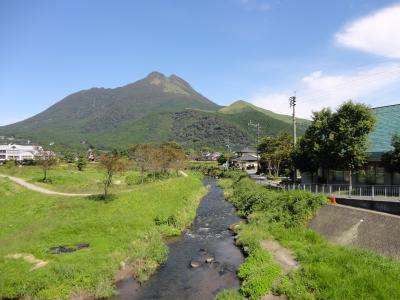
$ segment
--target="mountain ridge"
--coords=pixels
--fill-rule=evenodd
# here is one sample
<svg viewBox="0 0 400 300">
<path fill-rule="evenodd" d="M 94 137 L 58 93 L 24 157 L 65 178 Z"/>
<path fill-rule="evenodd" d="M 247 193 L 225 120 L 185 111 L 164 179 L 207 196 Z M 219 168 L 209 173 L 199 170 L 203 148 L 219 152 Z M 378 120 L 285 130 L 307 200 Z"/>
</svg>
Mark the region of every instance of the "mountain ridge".
<svg viewBox="0 0 400 300">
<path fill-rule="evenodd" d="M 227 139 L 239 145 L 246 145 L 252 141 L 254 134 L 247 126 L 248 117 L 256 117 L 266 127 L 262 133 L 269 134 L 275 134 L 279 131 L 288 131 L 288 121 L 290 116 L 279 115 L 255 106 L 242 100 L 238 103 L 223 107 L 210 100 L 197 91 L 185 80 L 174 74 L 168 76 L 156 71 L 150 73 L 144 78 L 120 87 L 112 88 L 90 88 L 73 93 L 65 97 L 37 115 L 16 123 L 0 127 L 0 135 L 29 139 L 39 143 L 46 144 L 52 142 L 64 147 L 83 148 L 82 144 L 90 144 L 99 148 L 106 148 L 125 147 L 130 144 L 144 142 L 162 142 L 170 140 L 176 140 L 188 146 L 198 147 L 208 145 L 218 148 L 224 148 Z"/>
</svg>

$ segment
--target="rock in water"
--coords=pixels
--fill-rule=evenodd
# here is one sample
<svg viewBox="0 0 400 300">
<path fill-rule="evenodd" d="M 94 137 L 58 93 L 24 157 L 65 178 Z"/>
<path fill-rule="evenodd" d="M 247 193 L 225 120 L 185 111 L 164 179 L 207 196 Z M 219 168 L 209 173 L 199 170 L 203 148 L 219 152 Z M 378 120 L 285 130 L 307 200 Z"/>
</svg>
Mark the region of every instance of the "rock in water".
<svg viewBox="0 0 400 300">
<path fill-rule="evenodd" d="M 208 256 L 205 258 L 205 261 L 206 263 L 210 263 L 214 261 L 214 257 L 210 256 Z"/>
<path fill-rule="evenodd" d="M 201 263 L 199 261 L 193 260 L 190 262 L 190 266 L 193 268 L 197 268 L 201 266 Z"/>
</svg>

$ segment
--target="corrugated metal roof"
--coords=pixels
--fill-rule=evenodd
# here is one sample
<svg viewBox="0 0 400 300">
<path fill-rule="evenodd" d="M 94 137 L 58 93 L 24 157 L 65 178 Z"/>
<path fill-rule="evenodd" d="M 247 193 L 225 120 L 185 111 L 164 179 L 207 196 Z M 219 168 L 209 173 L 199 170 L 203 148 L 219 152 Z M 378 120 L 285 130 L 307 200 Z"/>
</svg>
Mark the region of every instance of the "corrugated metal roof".
<svg viewBox="0 0 400 300">
<path fill-rule="evenodd" d="M 375 128 L 371 133 L 369 137 L 369 147 L 368 151 L 377 154 L 386 152 L 392 149 L 391 144 L 392 136 L 395 134 L 400 134 L 400 104 L 396 104 L 398 105 L 393 105 L 381 107 L 373 108 L 373 110 L 377 118 L 377 122 Z"/>
</svg>

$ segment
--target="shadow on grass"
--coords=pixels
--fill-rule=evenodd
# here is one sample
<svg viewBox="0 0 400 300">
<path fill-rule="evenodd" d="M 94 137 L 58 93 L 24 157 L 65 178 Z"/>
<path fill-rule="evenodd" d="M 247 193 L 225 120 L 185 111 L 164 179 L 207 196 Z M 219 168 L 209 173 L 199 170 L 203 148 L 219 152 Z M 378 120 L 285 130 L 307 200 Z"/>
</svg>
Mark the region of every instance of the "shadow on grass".
<svg viewBox="0 0 400 300">
<path fill-rule="evenodd" d="M 88 199 L 92 201 L 95 201 L 107 203 L 112 201 L 117 198 L 116 197 L 116 196 L 112 194 L 110 194 L 106 196 L 103 194 L 95 194 L 97 195 L 92 195 L 85 197 Z"/>
</svg>

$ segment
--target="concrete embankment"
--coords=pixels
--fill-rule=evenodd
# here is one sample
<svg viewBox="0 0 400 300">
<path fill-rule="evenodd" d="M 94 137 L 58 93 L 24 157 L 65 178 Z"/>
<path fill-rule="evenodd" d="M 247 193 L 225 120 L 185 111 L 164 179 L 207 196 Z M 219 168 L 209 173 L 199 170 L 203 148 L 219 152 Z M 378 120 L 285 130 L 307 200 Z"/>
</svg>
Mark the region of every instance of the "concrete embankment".
<svg viewBox="0 0 400 300">
<path fill-rule="evenodd" d="M 383 199 L 378 200 L 362 199 L 356 197 L 354 198 L 337 197 L 336 199 L 337 203 L 350 206 L 368 209 L 371 210 L 378 211 L 391 214 L 400 215 L 400 201 L 396 200 L 381 200 Z"/>
<path fill-rule="evenodd" d="M 337 244 L 353 246 L 371 250 L 383 255 L 389 256 L 400 259 L 400 237 L 399 233 L 400 225 L 400 216 L 397 216 L 379 212 L 358 208 L 340 205 L 326 205 L 320 209 L 319 213 L 312 219 L 309 225 L 310 228 L 320 233 L 330 241 Z"/>
</svg>

